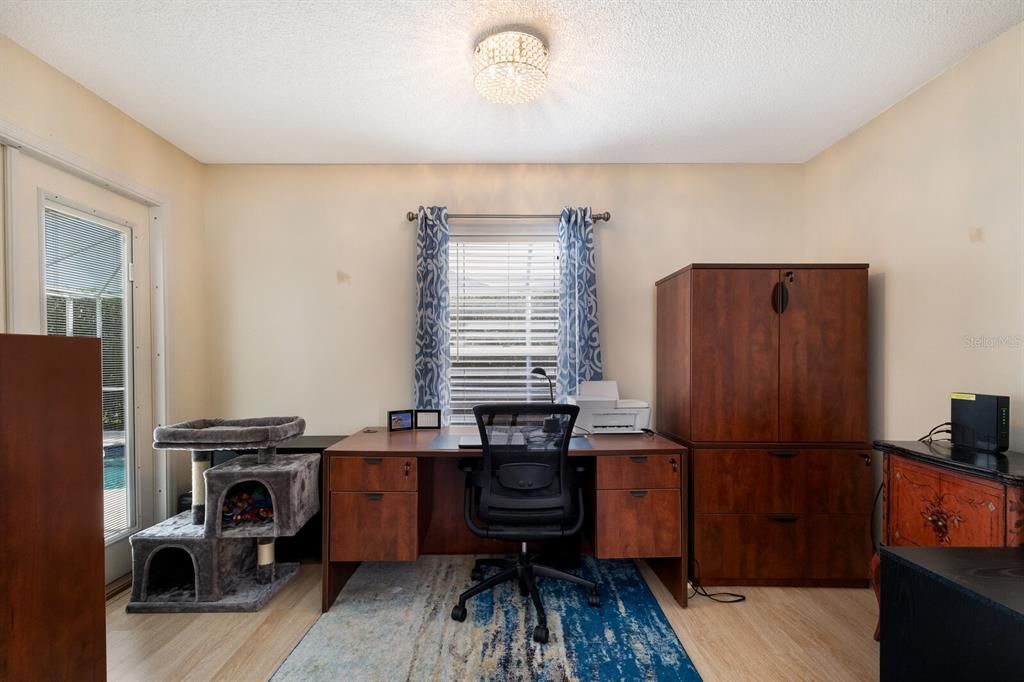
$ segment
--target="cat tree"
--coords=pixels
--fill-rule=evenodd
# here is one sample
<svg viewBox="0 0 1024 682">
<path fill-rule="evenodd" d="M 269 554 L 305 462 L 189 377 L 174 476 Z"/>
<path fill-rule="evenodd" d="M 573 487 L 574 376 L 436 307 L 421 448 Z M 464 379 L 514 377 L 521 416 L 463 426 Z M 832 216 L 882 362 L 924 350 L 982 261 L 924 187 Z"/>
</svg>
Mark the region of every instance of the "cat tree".
<svg viewBox="0 0 1024 682">
<path fill-rule="evenodd" d="M 271 417 L 238 420 L 202 419 L 157 428 L 154 433 L 154 448 L 192 451 L 193 508 L 131 536 L 133 578 L 132 597 L 125 610 L 129 612 L 257 611 L 298 573 L 298 563 L 275 563 L 274 538 L 294 535 L 319 509 L 318 481 L 319 453 L 277 455 L 276 444 L 304 433 L 305 421 L 298 417 Z M 213 451 L 257 449 L 257 454 L 241 456 L 211 468 Z"/>
</svg>

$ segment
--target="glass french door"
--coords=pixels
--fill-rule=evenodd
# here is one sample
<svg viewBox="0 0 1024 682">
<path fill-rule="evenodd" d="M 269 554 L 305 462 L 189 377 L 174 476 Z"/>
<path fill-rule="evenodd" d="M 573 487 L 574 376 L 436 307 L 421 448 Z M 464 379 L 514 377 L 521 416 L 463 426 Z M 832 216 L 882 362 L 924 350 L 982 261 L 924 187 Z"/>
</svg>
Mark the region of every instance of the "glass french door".
<svg viewBox="0 0 1024 682">
<path fill-rule="evenodd" d="M 11 332 L 100 338 L 102 410 L 103 442 L 96 454 L 98 468 L 102 466 L 104 535 L 106 547 L 106 577 L 109 582 L 131 571 L 128 535 L 151 524 L 154 518 L 151 385 L 150 370 L 147 207 L 23 154 L 11 165 L 12 224 L 6 239 L 11 269 L 7 301 Z"/>
<path fill-rule="evenodd" d="M 135 428 L 133 416 L 127 407 L 133 404 L 132 338 L 131 241 L 132 227 L 97 218 L 51 200 L 45 202 L 43 212 L 43 263 L 46 335 L 99 337 L 101 341 L 103 447 L 104 539 L 114 539 L 135 525 L 135 510 L 130 502 L 134 495 L 136 485 L 128 464 L 134 459 L 132 438 Z"/>
</svg>

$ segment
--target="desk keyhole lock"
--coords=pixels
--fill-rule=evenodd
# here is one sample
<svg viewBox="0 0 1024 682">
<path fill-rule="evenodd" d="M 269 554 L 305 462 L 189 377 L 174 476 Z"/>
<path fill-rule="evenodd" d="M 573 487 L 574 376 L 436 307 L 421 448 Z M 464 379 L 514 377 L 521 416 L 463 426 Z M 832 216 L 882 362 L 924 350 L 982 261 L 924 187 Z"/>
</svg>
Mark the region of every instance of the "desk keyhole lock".
<svg viewBox="0 0 1024 682">
<path fill-rule="evenodd" d="M 672 458 L 671 460 L 670 458 L 670 463 L 672 466 L 673 473 L 678 473 L 678 464 L 676 459 Z"/>
<path fill-rule="evenodd" d="M 407 478 L 410 474 L 411 467 L 411 463 L 407 460 L 404 464 L 404 474 Z"/>
<path fill-rule="evenodd" d="M 870 467 L 872 462 L 871 458 L 872 457 L 868 454 L 861 453 L 861 457 L 865 463 L 865 467 Z"/>
</svg>

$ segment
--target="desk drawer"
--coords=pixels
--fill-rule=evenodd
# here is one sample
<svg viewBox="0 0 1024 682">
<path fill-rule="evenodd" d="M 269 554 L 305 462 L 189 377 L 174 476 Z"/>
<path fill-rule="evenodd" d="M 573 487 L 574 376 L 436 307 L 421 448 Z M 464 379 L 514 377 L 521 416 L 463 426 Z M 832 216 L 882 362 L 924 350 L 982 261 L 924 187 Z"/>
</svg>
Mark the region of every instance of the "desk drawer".
<svg viewBox="0 0 1024 682">
<path fill-rule="evenodd" d="M 793 584 L 866 581 L 868 576 L 868 564 L 873 551 L 870 538 L 871 514 L 696 514 L 694 521 L 693 556 L 700 566 L 698 577 L 704 584 L 731 585 L 756 584 L 760 581 L 789 581 Z"/>
<path fill-rule="evenodd" d="M 414 561 L 418 555 L 418 494 L 414 492 L 332 492 L 331 497 L 330 540 L 330 561 Z"/>
<path fill-rule="evenodd" d="M 417 459 L 413 457 L 382 457 L 336 456 L 331 458 L 331 467 L 330 490 L 335 491 L 358 491 L 365 492 L 400 491 L 417 491 Z"/>
<path fill-rule="evenodd" d="M 793 449 L 782 447 L 777 449 L 696 449 L 693 454 L 694 508 L 696 514 L 719 514 L 838 513 L 863 514 L 871 512 L 874 489 L 870 452 L 861 450 Z"/>
<path fill-rule="evenodd" d="M 601 489 L 631 489 L 676 488 L 680 487 L 680 463 L 681 459 L 679 455 L 624 456 L 602 456 L 596 458 L 596 488 Z"/>
<path fill-rule="evenodd" d="M 678 556 L 681 552 L 681 507 L 680 490 L 675 489 L 600 490 L 596 491 L 595 539 L 595 555 L 599 558 L 632 558 Z"/>
</svg>

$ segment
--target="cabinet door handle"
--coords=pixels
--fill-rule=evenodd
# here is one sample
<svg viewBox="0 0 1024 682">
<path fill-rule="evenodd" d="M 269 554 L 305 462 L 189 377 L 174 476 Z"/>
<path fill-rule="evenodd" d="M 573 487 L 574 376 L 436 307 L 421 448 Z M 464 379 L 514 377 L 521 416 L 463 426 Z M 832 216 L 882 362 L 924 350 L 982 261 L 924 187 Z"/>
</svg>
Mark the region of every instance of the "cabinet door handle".
<svg viewBox="0 0 1024 682">
<path fill-rule="evenodd" d="M 798 515 L 792 514 L 772 514 L 767 517 L 773 521 L 786 523 L 798 521 Z"/>
<path fill-rule="evenodd" d="M 629 492 L 633 497 L 642 498 L 647 496 L 648 491 L 644 490 L 634 490 Z"/>
<path fill-rule="evenodd" d="M 380 501 L 383 497 L 383 493 L 365 493 L 368 500 L 375 501 Z"/>
<path fill-rule="evenodd" d="M 787 458 L 795 457 L 798 453 L 794 450 L 773 450 L 768 451 L 769 454 L 776 457 Z"/>
<path fill-rule="evenodd" d="M 645 456 L 631 456 L 630 459 L 635 463 L 643 463 L 647 461 L 647 457 Z"/>
<path fill-rule="evenodd" d="M 364 462 L 369 465 L 376 465 L 381 463 L 382 462 L 382 458 L 364 458 Z"/>
<path fill-rule="evenodd" d="M 772 296 L 772 303 L 773 309 L 776 313 L 781 314 L 785 312 L 788 307 L 789 298 L 788 289 L 784 282 L 777 282 L 773 289 Z"/>
</svg>

